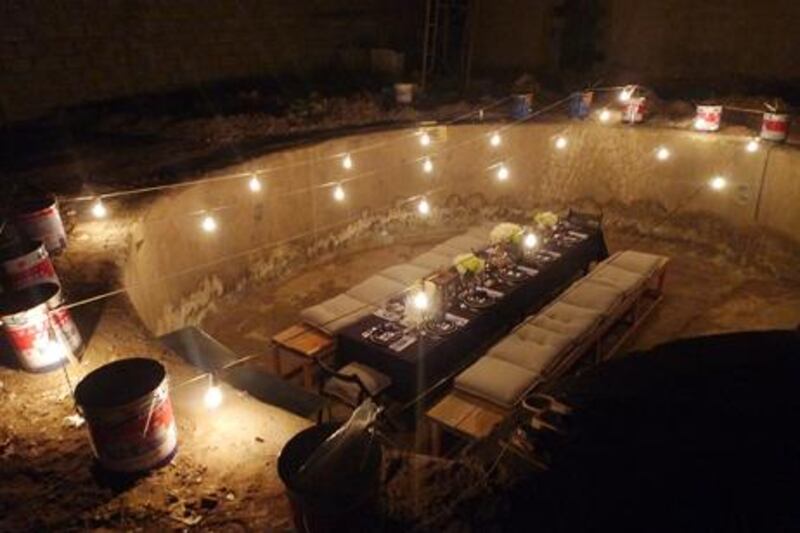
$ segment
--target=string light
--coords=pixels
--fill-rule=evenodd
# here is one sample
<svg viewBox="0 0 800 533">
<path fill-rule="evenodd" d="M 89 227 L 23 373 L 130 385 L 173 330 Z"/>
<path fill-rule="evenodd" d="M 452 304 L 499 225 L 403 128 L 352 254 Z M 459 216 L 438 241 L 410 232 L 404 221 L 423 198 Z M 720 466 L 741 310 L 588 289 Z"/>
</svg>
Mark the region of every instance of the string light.
<svg viewBox="0 0 800 533">
<path fill-rule="evenodd" d="M 501 143 L 501 138 L 498 132 L 494 132 L 491 136 L 490 138 L 490 142 L 491 146 L 496 147 L 500 145 Z"/>
<path fill-rule="evenodd" d="M 669 149 L 663 146 L 660 146 L 656 151 L 656 158 L 661 161 L 666 161 L 671 155 L 671 153 Z"/>
<path fill-rule="evenodd" d="M 753 138 L 747 143 L 745 148 L 747 152 L 752 153 L 756 152 L 759 148 L 760 143 L 758 139 L 757 138 Z"/>
<path fill-rule="evenodd" d="M 606 110 L 605 108 L 600 111 L 599 116 L 599 120 L 604 123 L 608 122 L 610 120 L 611 116 L 611 112 L 607 109 Z"/>
<path fill-rule="evenodd" d="M 217 408 L 222 404 L 223 398 L 223 394 L 221 389 L 217 383 L 213 374 L 209 374 L 209 385 L 204 394 L 203 400 L 206 408 L 210 410 L 213 410 Z"/>
<path fill-rule="evenodd" d="M 341 184 L 337 184 L 333 192 L 333 197 L 336 201 L 340 202 L 344 200 L 346 195 L 344 190 Z"/>
<path fill-rule="evenodd" d="M 98 219 L 106 218 L 108 211 L 101 198 L 98 198 L 91 208 L 91 212 L 94 217 Z"/>
<path fill-rule="evenodd" d="M 429 304 L 429 299 L 426 293 L 422 291 L 417 291 L 413 297 L 412 301 L 415 308 L 419 310 L 424 310 L 428 308 Z"/>
<path fill-rule="evenodd" d="M 507 167 L 503 164 L 501 164 L 498 169 L 497 172 L 497 179 L 500 181 L 505 181 L 508 179 L 509 175 L 509 171 Z"/>
<path fill-rule="evenodd" d="M 203 219 L 201 223 L 201 228 L 207 233 L 211 233 L 215 232 L 218 226 L 216 220 L 210 215 L 206 215 Z"/>
<path fill-rule="evenodd" d="M 423 132 L 420 137 L 420 144 L 423 146 L 429 146 L 431 143 L 431 139 L 430 135 L 426 132 Z"/>
<path fill-rule="evenodd" d="M 419 203 L 417 207 L 420 214 L 424 216 L 429 214 L 431 209 L 429 202 L 424 198 L 422 198 Z"/>
<path fill-rule="evenodd" d="M 349 153 L 347 154 L 346 154 L 342 160 L 342 167 L 348 170 L 352 168 L 353 164 L 352 159 Z"/>
<path fill-rule="evenodd" d="M 634 93 L 636 89 L 636 85 L 629 85 L 624 88 L 620 93 L 619 98 L 620 101 L 625 103 L 629 102 Z"/>
<path fill-rule="evenodd" d="M 249 190 L 254 193 L 260 192 L 262 188 L 262 186 L 260 180 L 255 176 L 254 176 L 249 180 L 248 184 Z"/>
<path fill-rule="evenodd" d="M 431 173 L 433 171 L 434 167 L 431 159 L 430 158 L 426 158 L 423 162 L 423 171 L 427 173 Z"/>
<path fill-rule="evenodd" d="M 568 144 L 568 143 L 567 139 L 563 136 L 558 136 L 555 141 L 555 147 L 560 150 L 562 150 L 566 148 Z"/>
<path fill-rule="evenodd" d="M 527 233 L 523 240 L 523 246 L 529 250 L 535 248 L 538 244 L 538 237 L 533 233 Z"/>
<path fill-rule="evenodd" d="M 709 185 L 713 190 L 720 191 L 727 187 L 727 181 L 725 177 L 720 176 L 716 176 L 710 180 Z"/>
</svg>

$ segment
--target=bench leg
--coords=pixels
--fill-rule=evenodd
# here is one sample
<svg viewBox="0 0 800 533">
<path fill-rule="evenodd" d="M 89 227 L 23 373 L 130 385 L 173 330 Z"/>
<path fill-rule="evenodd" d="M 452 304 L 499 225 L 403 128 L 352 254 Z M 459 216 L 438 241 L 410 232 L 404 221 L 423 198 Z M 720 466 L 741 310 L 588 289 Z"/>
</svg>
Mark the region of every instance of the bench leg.
<svg viewBox="0 0 800 533">
<path fill-rule="evenodd" d="M 279 348 L 276 345 L 273 349 L 273 368 L 275 373 L 278 377 L 282 377 L 281 356 Z"/>
<path fill-rule="evenodd" d="M 312 390 L 313 386 L 313 381 L 312 364 L 308 362 L 303 362 L 303 377 L 304 387 L 308 390 Z"/>
<path fill-rule="evenodd" d="M 430 434 L 430 444 L 431 454 L 434 456 L 440 456 L 441 452 L 442 438 L 442 431 L 440 426 L 434 421 L 429 422 Z"/>
</svg>

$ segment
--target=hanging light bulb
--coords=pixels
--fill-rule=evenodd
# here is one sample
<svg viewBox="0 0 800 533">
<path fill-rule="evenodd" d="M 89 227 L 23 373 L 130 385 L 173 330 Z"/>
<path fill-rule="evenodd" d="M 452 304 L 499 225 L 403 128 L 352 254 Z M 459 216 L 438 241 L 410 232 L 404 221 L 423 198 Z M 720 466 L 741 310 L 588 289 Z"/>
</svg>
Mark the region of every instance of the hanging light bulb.
<svg viewBox="0 0 800 533">
<path fill-rule="evenodd" d="M 203 400 L 206 408 L 210 410 L 216 409 L 221 405 L 223 398 L 223 393 L 212 373 L 209 377 L 209 384 L 204 394 Z"/>
<path fill-rule="evenodd" d="M 666 161 L 671 155 L 671 153 L 669 149 L 663 146 L 660 146 L 656 151 L 656 158 L 660 161 Z"/>
<path fill-rule="evenodd" d="M 217 227 L 217 223 L 214 217 L 210 215 L 206 215 L 203 219 L 201 223 L 201 228 L 207 233 L 212 233 L 216 231 Z"/>
<path fill-rule="evenodd" d="M 108 212 L 106 207 L 103 202 L 101 198 L 98 198 L 93 205 L 91 209 L 91 212 L 94 217 L 98 219 L 106 218 Z"/>
<path fill-rule="evenodd" d="M 427 173 L 431 173 L 433 171 L 434 167 L 434 166 L 431 159 L 430 158 L 426 158 L 423 162 L 423 171 Z"/>
<path fill-rule="evenodd" d="M 752 138 L 746 145 L 746 151 L 750 153 L 752 153 L 756 152 L 759 148 L 760 143 L 758 139 L 756 138 Z"/>
<path fill-rule="evenodd" d="M 529 233 L 524 236 L 523 243 L 524 247 L 529 250 L 535 248 L 538 244 L 538 238 L 536 234 L 532 233 Z"/>
<path fill-rule="evenodd" d="M 607 109 L 603 108 L 600 112 L 598 116 L 599 120 L 604 123 L 606 123 L 610 120 L 611 116 L 611 112 Z"/>
<path fill-rule="evenodd" d="M 348 169 L 348 170 L 352 168 L 353 164 L 352 159 L 349 153 L 347 154 L 346 154 L 342 160 L 342 164 L 343 168 Z"/>
<path fill-rule="evenodd" d="M 562 150 L 566 148 L 568 144 L 568 143 L 567 139 L 563 136 L 558 136 L 555 141 L 555 147 L 560 150 Z"/>
<path fill-rule="evenodd" d="M 710 180 L 709 185 L 713 190 L 720 191 L 727 187 L 727 181 L 725 177 L 720 176 L 716 176 Z"/>
<path fill-rule="evenodd" d="M 248 186 L 251 192 L 256 193 L 261 191 L 262 187 L 260 180 L 254 175 L 255 176 L 252 176 L 248 183 Z"/>
<path fill-rule="evenodd" d="M 418 208 L 419 213 L 424 216 L 429 214 L 431 209 L 429 202 L 424 198 L 422 198 L 418 204 L 417 208 Z"/>
<path fill-rule="evenodd" d="M 496 176 L 499 181 L 504 181 L 508 179 L 509 175 L 509 171 L 505 164 L 501 164 L 498 169 Z"/>
<path fill-rule="evenodd" d="M 634 93 L 636 89 L 635 85 L 626 86 L 620 93 L 619 100 L 622 102 L 629 102 Z"/>
<path fill-rule="evenodd" d="M 429 299 L 426 293 L 422 291 L 418 291 L 413 297 L 412 301 L 415 308 L 419 310 L 426 310 L 429 306 Z"/>
<path fill-rule="evenodd" d="M 341 184 L 337 184 L 333 192 L 333 198 L 337 201 L 342 202 L 345 198 L 345 192 Z"/>
<path fill-rule="evenodd" d="M 498 132 L 494 132 L 491 136 L 490 138 L 490 142 L 491 146 L 496 147 L 500 145 L 501 143 L 501 138 L 499 133 Z"/>
<path fill-rule="evenodd" d="M 429 134 L 425 132 L 423 132 L 420 137 L 420 143 L 422 146 L 426 146 L 430 145 L 431 141 L 431 138 Z"/>
</svg>

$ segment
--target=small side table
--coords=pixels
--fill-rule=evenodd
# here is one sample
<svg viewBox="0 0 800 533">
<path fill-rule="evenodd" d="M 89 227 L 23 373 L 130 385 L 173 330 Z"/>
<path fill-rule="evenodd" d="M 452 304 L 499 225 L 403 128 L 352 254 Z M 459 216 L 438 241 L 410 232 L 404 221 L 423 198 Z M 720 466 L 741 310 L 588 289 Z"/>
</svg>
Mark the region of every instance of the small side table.
<svg viewBox="0 0 800 533">
<path fill-rule="evenodd" d="M 314 361 L 333 352 L 335 345 L 334 338 L 306 324 L 297 324 L 278 333 L 272 337 L 275 368 L 276 374 L 282 377 L 281 360 L 282 352 L 285 351 L 300 358 L 303 375 L 303 384 L 306 389 L 313 389 L 313 373 Z"/>
</svg>

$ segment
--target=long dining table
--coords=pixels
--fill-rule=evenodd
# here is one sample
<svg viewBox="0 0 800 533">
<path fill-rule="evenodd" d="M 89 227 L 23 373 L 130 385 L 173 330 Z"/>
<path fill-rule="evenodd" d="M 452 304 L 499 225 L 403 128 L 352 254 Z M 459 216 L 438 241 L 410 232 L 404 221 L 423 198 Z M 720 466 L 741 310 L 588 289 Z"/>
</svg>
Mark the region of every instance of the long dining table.
<svg viewBox="0 0 800 533">
<path fill-rule="evenodd" d="M 562 225 L 558 230 L 563 235 L 569 234 L 579 236 L 571 239 L 551 239 L 539 249 L 533 258 L 519 262 L 518 269 L 526 274 L 521 280 L 511 283 L 495 280 L 490 291 L 494 297 L 491 306 L 476 309 L 459 301 L 451 302 L 444 315 L 459 326 L 455 331 L 444 335 L 428 333 L 424 328 L 409 328 L 399 341 L 388 345 L 374 342 L 368 334 L 388 321 L 397 320 L 380 310 L 365 317 L 340 331 L 337 337 L 337 357 L 342 364 L 355 361 L 380 371 L 389 377 L 392 383 L 388 391 L 389 396 L 398 402 L 411 402 L 442 381 L 456 373 L 530 314 L 543 307 L 575 279 L 587 271 L 592 262 L 604 260 L 608 255 L 602 228 L 598 225 Z"/>
</svg>

